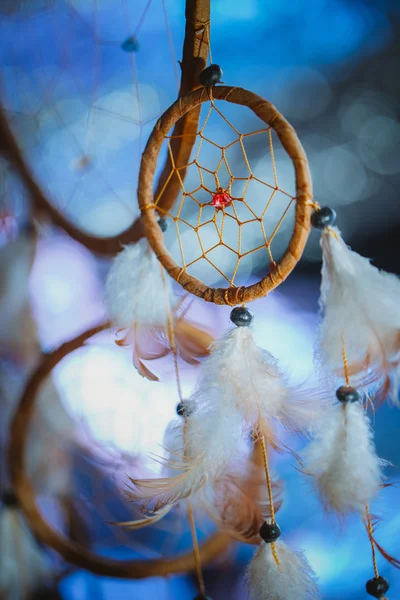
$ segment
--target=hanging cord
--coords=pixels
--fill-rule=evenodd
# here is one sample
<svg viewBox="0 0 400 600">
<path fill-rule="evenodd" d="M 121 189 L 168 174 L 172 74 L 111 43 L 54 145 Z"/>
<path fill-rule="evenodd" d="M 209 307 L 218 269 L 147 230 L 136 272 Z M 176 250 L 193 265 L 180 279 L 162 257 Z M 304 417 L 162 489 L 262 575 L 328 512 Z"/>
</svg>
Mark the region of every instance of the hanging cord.
<svg viewBox="0 0 400 600">
<path fill-rule="evenodd" d="M 366 508 L 367 527 L 368 535 L 371 546 L 373 566 L 374 571 L 376 580 L 379 576 L 376 555 L 375 544 L 373 536 L 373 529 L 369 507 L 367 503 Z M 345 380 L 346 386 L 350 386 L 350 382 L 349 373 L 347 353 L 345 346 L 344 337 L 342 334 L 342 352 L 344 371 Z M 345 405 L 343 405 L 343 409 L 345 409 Z"/>
<path fill-rule="evenodd" d="M 263 435 L 262 435 L 259 440 L 262 450 L 264 467 L 265 471 L 268 493 L 269 500 L 270 506 L 271 520 L 271 524 L 275 524 L 275 513 L 273 499 L 272 485 L 268 462 L 267 449 L 265 439 Z M 271 543 L 271 551 L 274 559 L 277 566 L 280 567 L 280 562 L 276 550 L 275 543 Z"/>
<path fill-rule="evenodd" d="M 210 64 L 213 64 L 212 54 L 211 43 L 211 24 L 209 21 L 206 27 L 207 31 L 208 40 L 209 52 L 208 50 L 209 60 Z"/>
<path fill-rule="evenodd" d="M 347 355 L 344 341 L 344 337 L 342 334 L 342 353 L 344 370 L 345 382 L 346 386 L 350 386 L 349 372 Z"/>
<path fill-rule="evenodd" d="M 373 530 L 370 512 L 368 503 L 366 506 L 367 528 L 369 539 L 371 544 L 372 554 L 373 566 L 376 580 L 379 576 L 379 573 L 377 565 L 375 545 L 373 537 Z"/>
<path fill-rule="evenodd" d="M 166 300 L 168 324 L 168 332 L 171 351 L 173 355 L 177 389 L 180 403 L 184 403 L 180 375 L 177 350 L 173 325 L 173 321 L 165 278 L 165 273 L 163 268 L 160 263 L 160 268 Z M 205 595 L 205 585 L 202 570 L 201 559 L 193 511 L 190 501 L 188 499 L 188 514 L 190 525 L 193 548 L 193 552 L 195 563 L 197 577 L 200 594 Z M 184 448 L 186 448 L 187 426 L 186 418 L 185 416 L 184 431 L 183 437 L 184 439 Z"/>
</svg>

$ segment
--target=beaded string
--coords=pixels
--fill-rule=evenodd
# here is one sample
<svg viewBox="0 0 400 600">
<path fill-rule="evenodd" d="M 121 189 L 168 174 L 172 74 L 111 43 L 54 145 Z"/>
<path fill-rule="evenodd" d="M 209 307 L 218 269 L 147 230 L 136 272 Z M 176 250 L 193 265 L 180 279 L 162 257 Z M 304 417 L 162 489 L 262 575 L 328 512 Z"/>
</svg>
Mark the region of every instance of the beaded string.
<svg viewBox="0 0 400 600">
<path fill-rule="evenodd" d="M 377 563 L 375 545 L 373 537 L 373 530 L 371 518 L 370 513 L 369 505 L 367 503 L 366 507 L 367 525 L 368 534 L 371 545 L 373 565 L 376 580 L 377 578 L 378 580 L 379 574 Z"/>
<path fill-rule="evenodd" d="M 367 503 L 366 508 L 367 527 L 368 535 L 371 546 L 373 567 L 376 580 L 379 578 L 379 573 L 378 569 L 376 556 L 375 543 L 373 537 L 373 529 L 369 506 Z M 348 363 L 348 359 L 344 339 L 344 335 L 342 335 L 342 353 L 344 370 L 345 382 L 347 387 L 351 386 L 350 385 L 349 370 Z M 343 404 L 343 408 L 345 411 L 345 404 Z"/>
<path fill-rule="evenodd" d="M 166 301 L 168 325 L 169 342 L 174 361 L 175 375 L 179 400 L 182 405 L 184 402 L 180 374 L 177 350 L 173 325 L 173 321 L 165 278 L 165 273 L 163 268 L 160 263 L 160 268 Z M 201 558 L 193 511 L 190 501 L 187 501 L 188 509 L 188 514 L 190 525 L 196 571 L 200 594 L 205 595 L 205 587 L 202 569 Z M 184 448 L 186 448 L 187 426 L 186 415 L 183 430 Z"/>
<path fill-rule="evenodd" d="M 272 485 L 268 462 L 267 449 L 265 439 L 266 438 L 262 435 L 259 440 L 261 446 L 263 458 L 264 468 L 266 477 L 271 517 L 270 515 L 271 525 L 275 524 L 275 514 L 273 498 Z M 280 562 L 277 553 L 275 543 L 271 542 L 271 551 L 276 564 L 280 568 Z"/>
<path fill-rule="evenodd" d="M 275 521 L 275 511 L 272 484 L 268 461 L 267 442 L 265 437 L 260 430 L 256 428 L 254 432 L 254 442 L 260 445 L 267 486 L 268 495 L 270 510 L 270 523 L 265 522 L 259 532 L 262 539 L 271 545 L 271 553 L 278 568 L 281 572 L 280 562 L 277 553 L 274 541 L 279 538 L 280 531 Z M 230 316 L 230 320 L 238 327 L 249 327 L 253 319 L 252 313 L 246 308 L 245 303 L 241 303 L 241 307 L 237 307 L 232 310 Z M 262 532 L 263 527 L 271 527 L 279 532 L 277 536 L 272 539 L 268 539 Z M 259 413 L 259 418 L 261 421 L 261 417 Z"/>
</svg>

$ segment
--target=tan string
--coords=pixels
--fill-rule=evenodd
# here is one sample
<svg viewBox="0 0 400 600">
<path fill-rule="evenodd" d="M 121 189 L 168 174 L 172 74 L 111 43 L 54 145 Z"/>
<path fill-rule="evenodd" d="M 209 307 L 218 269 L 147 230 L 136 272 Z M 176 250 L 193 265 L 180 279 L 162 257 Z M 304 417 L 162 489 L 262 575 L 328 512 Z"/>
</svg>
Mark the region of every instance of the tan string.
<svg viewBox="0 0 400 600">
<path fill-rule="evenodd" d="M 259 441 L 261 445 L 262 453 L 267 485 L 271 516 L 271 524 L 275 524 L 275 514 L 273 498 L 272 485 L 269 468 L 268 461 L 267 451 L 265 439 L 263 435 L 260 435 Z M 270 543 L 271 551 L 276 564 L 280 568 L 280 562 L 277 553 L 275 543 Z"/>
<path fill-rule="evenodd" d="M 373 537 L 373 530 L 371 518 L 370 513 L 369 506 L 367 503 L 366 508 L 367 524 L 368 534 L 371 545 L 373 565 L 375 575 L 375 579 L 379 577 L 379 573 L 377 565 L 376 553 L 374 540 Z"/>
<path fill-rule="evenodd" d="M 176 380 L 179 399 L 182 404 L 184 402 L 181 383 L 177 350 L 173 325 L 173 321 L 168 294 L 168 291 L 165 278 L 165 273 L 163 268 L 160 264 L 160 268 L 166 300 L 167 312 L 169 341 L 171 350 L 173 356 Z M 188 500 L 188 513 L 192 539 L 193 551 L 200 594 L 205 594 L 205 586 L 202 571 L 201 559 L 193 511 L 191 504 Z M 186 448 L 187 425 L 185 416 L 184 433 L 184 448 Z"/>
<path fill-rule="evenodd" d="M 342 334 L 342 354 L 344 369 L 344 373 L 346 386 L 350 386 L 349 372 L 347 355 L 344 341 L 344 337 Z"/>
<path fill-rule="evenodd" d="M 375 573 L 375 578 L 379 578 L 379 573 L 377 564 L 376 555 L 375 544 L 373 536 L 373 529 L 370 512 L 369 506 L 367 503 L 366 508 L 367 527 L 368 535 L 371 546 L 372 557 L 374 573 Z M 346 386 L 350 385 L 349 371 L 348 364 L 348 359 L 344 341 L 344 337 L 342 334 L 342 352 L 344 371 Z M 345 408 L 345 406 L 342 407 Z"/>
<path fill-rule="evenodd" d="M 205 585 L 202 571 L 201 560 L 197 535 L 193 511 L 191 504 L 188 501 L 188 513 L 190 525 L 193 544 L 195 564 L 196 564 L 196 571 L 198 583 L 200 594 L 205 595 Z"/>
</svg>

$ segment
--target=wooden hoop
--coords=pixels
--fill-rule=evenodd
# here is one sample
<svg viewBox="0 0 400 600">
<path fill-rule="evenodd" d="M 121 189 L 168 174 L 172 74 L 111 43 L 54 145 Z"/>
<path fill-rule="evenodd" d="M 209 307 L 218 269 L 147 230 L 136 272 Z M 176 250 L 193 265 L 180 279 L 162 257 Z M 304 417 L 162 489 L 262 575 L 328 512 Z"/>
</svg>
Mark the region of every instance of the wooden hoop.
<svg viewBox="0 0 400 600">
<path fill-rule="evenodd" d="M 120 561 L 107 558 L 91 552 L 63 536 L 49 525 L 40 512 L 36 503 L 35 494 L 26 472 L 25 463 L 25 452 L 26 442 L 38 392 L 42 383 L 56 365 L 67 355 L 81 346 L 91 337 L 107 328 L 110 324 L 106 323 L 90 329 L 72 340 L 65 343 L 52 353 L 43 355 L 40 364 L 27 383 L 11 425 L 9 455 L 9 467 L 13 489 L 19 502 L 19 506 L 37 539 L 58 552 L 67 562 L 96 574 L 110 577 L 130 579 L 139 579 L 154 576 L 165 576 L 171 574 L 195 570 L 195 561 L 191 552 L 169 559 Z M 225 551 L 232 541 L 225 533 L 217 532 L 203 543 L 200 548 L 201 559 L 203 563 L 209 562 Z"/>
<path fill-rule="evenodd" d="M 251 301 L 264 296 L 285 280 L 301 257 L 310 231 L 310 218 L 313 210 L 312 201 L 312 183 L 306 155 L 294 129 L 271 103 L 251 92 L 241 88 L 218 86 L 212 89 L 213 98 L 249 107 L 259 118 L 274 129 L 294 165 L 296 184 L 296 208 L 294 230 L 288 247 L 281 261 L 270 268 L 270 272 L 255 284 L 247 287 L 211 288 L 189 274 L 176 263 L 165 246 L 162 232 L 157 223 L 157 213 L 153 197 L 153 181 L 159 153 L 165 137 L 178 120 L 184 115 L 210 99 L 210 89 L 203 87 L 180 98 L 159 118 L 151 134 L 142 157 L 139 179 L 138 198 L 142 216 L 142 222 L 145 234 L 156 255 L 170 276 L 178 282 L 184 289 L 208 302 L 233 305 Z"/>
</svg>

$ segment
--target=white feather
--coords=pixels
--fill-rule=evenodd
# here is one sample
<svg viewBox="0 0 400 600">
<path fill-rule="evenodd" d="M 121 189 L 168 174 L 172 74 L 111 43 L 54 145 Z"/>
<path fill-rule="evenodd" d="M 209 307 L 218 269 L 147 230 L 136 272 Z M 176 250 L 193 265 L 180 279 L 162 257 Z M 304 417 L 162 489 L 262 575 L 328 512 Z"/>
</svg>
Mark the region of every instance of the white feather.
<svg viewBox="0 0 400 600">
<path fill-rule="evenodd" d="M 333 405 L 316 431 L 314 439 L 304 453 L 307 473 L 313 476 L 322 498 L 328 508 L 342 514 L 355 510 L 364 511 L 366 506 L 378 493 L 383 480 L 383 476 L 381 468 L 385 463 L 376 455 L 369 419 L 360 403 L 348 403 L 343 405 Z"/>
<path fill-rule="evenodd" d="M 324 314 L 320 330 L 319 353 L 324 364 L 335 370 L 343 369 L 342 344 L 343 339 L 349 364 L 354 374 L 365 375 L 366 368 L 377 369 L 386 374 L 392 361 L 397 358 L 400 346 L 400 312 L 399 307 L 400 281 L 396 276 L 379 270 L 370 264 L 369 260 L 352 251 L 344 242 L 337 228 L 328 228 L 322 233 L 321 240 L 323 259 L 320 305 Z"/>
<path fill-rule="evenodd" d="M 109 316 L 116 325 L 122 328 L 129 328 L 136 322 L 142 325 L 155 326 L 166 326 L 168 321 L 167 312 L 167 299 L 165 295 L 163 280 L 158 260 L 145 238 L 136 243 L 126 246 L 115 258 L 109 272 L 106 284 L 106 303 Z M 171 294 L 169 276 L 165 274 L 165 284 Z"/>
<path fill-rule="evenodd" d="M 201 374 L 195 390 L 189 401 L 194 410 L 186 420 L 186 433 L 184 442 L 182 429 L 177 429 L 165 476 L 157 480 L 132 480 L 134 487 L 131 499 L 144 501 L 145 505 L 155 499 L 155 510 L 162 509 L 166 504 L 178 501 L 193 494 L 213 482 L 227 467 L 234 458 L 240 456 L 249 431 L 256 427 L 274 443 L 275 439 L 272 432 L 273 418 L 291 426 L 304 415 L 304 410 L 289 402 L 289 393 L 275 360 L 270 354 L 258 348 L 249 329 L 238 327 L 229 332 L 223 339 L 212 344 L 210 356 L 201 364 Z M 176 473 L 171 478 L 171 470 Z M 177 453 L 177 448 L 184 449 Z"/>
<path fill-rule="evenodd" d="M 146 508 L 150 501 L 155 501 L 154 510 L 158 511 L 168 504 L 172 504 L 182 499 L 193 495 L 218 477 L 226 466 L 234 457 L 239 455 L 242 447 L 240 442 L 243 438 L 243 421 L 238 411 L 231 411 L 229 406 L 219 403 L 219 398 L 207 394 L 203 397 L 198 399 L 201 404 L 187 420 L 186 436 L 184 441 L 183 427 L 178 426 L 169 437 L 168 457 L 162 478 L 158 479 L 131 480 L 134 486 L 132 493 L 128 493 L 131 499 L 143 501 Z"/>
<path fill-rule="evenodd" d="M 52 578 L 52 572 L 50 564 L 42 549 L 38 546 L 20 513 L 16 509 L 3 506 L 0 510 L 0 597 L 9 600 L 26 600 L 30 592 L 46 586 Z"/>
<path fill-rule="evenodd" d="M 295 402 L 283 375 L 280 371 L 276 359 L 268 352 L 258 347 L 255 342 L 251 328 L 247 327 L 235 327 L 223 339 L 212 344 L 210 357 L 203 363 L 202 377 L 198 387 L 204 394 L 207 389 L 220 397 L 220 402 L 230 406 L 232 410 L 238 410 L 242 416 L 249 429 L 259 422 L 270 424 L 274 420 L 278 420 L 288 427 L 296 428 L 309 425 L 312 415 L 311 405 L 303 402 Z M 193 402 L 198 403 L 198 391 L 193 397 Z"/>
<path fill-rule="evenodd" d="M 248 568 L 247 579 L 250 591 L 250 599 L 255 600 L 317 600 L 320 596 L 315 575 L 307 560 L 302 552 L 293 550 L 287 547 L 283 542 L 279 541 L 274 544 L 280 565 L 278 567 L 273 557 L 271 545 L 262 542 Z"/>
</svg>

